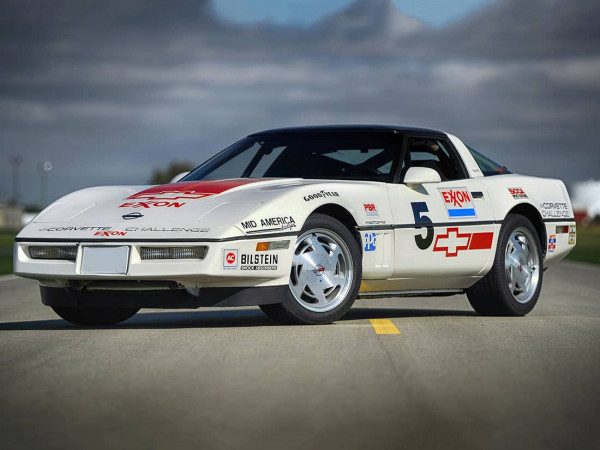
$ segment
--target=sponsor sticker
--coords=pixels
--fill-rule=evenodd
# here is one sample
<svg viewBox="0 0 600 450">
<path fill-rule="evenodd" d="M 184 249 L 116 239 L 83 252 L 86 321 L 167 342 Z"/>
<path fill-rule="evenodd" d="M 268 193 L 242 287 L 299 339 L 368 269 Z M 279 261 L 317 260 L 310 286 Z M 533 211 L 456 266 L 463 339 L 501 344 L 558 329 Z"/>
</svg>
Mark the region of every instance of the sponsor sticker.
<svg viewBox="0 0 600 450">
<path fill-rule="evenodd" d="M 567 203 L 563 202 L 545 202 L 540 204 L 541 213 L 543 218 L 569 218 L 570 216 Z"/>
<path fill-rule="evenodd" d="M 575 245 L 576 243 L 576 227 L 574 226 L 570 226 L 569 233 L 569 237 L 568 244 L 571 245 Z"/>
<path fill-rule="evenodd" d="M 155 232 L 168 233 L 172 232 L 177 233 L 205 233 L 211 230 L 208 228 L 195 227 L 191 228 L 175 227 L 171 228 L 163 227 L 128 227 L 124 230 L 131 232 Z"/>
<path fill-rule="evenodd" d="M 278 260 L 279 255 L 275 254 L 271 254 L 259 253 L 257 254 L 241 254 L 240 259 L 240 270 L 252 271 L 261 270 L 277 270 Z"/>
<path fill-rule="evenodd" d="M 365 212 L 367 216 L 374 217 L 378 217 L 379 215 L 377 208 L 375 203 L 364 203 L 363 206 Z"/>
<path fill-rule="evenodd" d="M 126 202 L 119 205 L 119 208 L 142 208 L 147 209 L 156 207 L 179 208 L 185 205 L 185 202 L 163 201 L 147 200 L 149 201 L 130 202 Z"/>
<path fill-rule="evenodd" d="M 433 252 L 443 252 L 445 257 L 456 257 L 461 251 L 482 250 L 491 249 L 493 242 L 493 232 L 477 232 L 471 233 L 467 232 L 461 233 L 458 227 L 447 228 L 445 233 L 437 235 L 434 244 Z"/>
<path fill-rule="evenodd" d="M 447 211 L 448 216 L 450 219 L 461 218 L 470 218 L 477 217 L 476 211 L 471 194 L 467 188 L 462 187 L 458 188 L 449 188 L 439 189 L 440 195 L 441 195 Z"/>
<path fill-rule="evenodd" d="M 514 199 L 524 199 L 528 198 L 527 194 L 525 192 L 522 188 L 518 187 L 511 187 L 513 188 L 508 188 L 509 193 L 511 194 Z"/>
<path fill-rule="evenodd" d="M 333 197 L 340 197 L 339 193 L 334 191 L 326 191 L 322 190 L 322 191 L 304 196 L 303 199 L 308 202 L 317 199 Z"/>
<path fill-rule="evenodd" d="M 365 242 L 364 247 L 364 251 L 367 252 L 372 252 L 376 250 L 376 237 L 377 237 L 376 233 L 365 233 L 364 236 Z"/>
<path fill-rule="evenodd" d="M 240 253 L 238 249 L 223 249 L 223 268 L 228 270 L 233 269 L 238 269 L 244 271 L 269 270 L 277 270 L 278 266 L 278 260 L 279 256 L 277 254 L 263 253 Z"/>
<path fill-rule="evenodd" d="M 239 249 L 223 249 L 223 269 L 237 269 L 239 265 Z"/>
<path fill-rule="evenodd" d="M 151 187 L 128 197 L 124 200 L 131 200 L 120 205 L 119 208 L 149 208 L 160 207 L 179 208 L 185 205 L 185 201 L 201 199 L 210 196 L 215 195 L 245 184 L 256 182 L 254 179 L 239 179 L 237 180 L 199 181 L 191 182 L 182 182 Z"/>
<path fill-rule="evenodd" d="M 557 239 L 555 234 L 552 234 L 548 236 L 548 242 L 547 251 L 549 252 L 553 252 L 557 249 L 556 248 Z"/>
<path fill-rule="evenodd" d="M 83 226 L 79 227 L 75 226 L 76 227 L 56 227 L 42 228 L 37 231 L 44 232 L 54 232 L 75 231 L 110 231 L 112 227 L 90 226 Z"/>
<path fill-rule="evenodd" d="M 109 231 L 99 231 L 95 232 L 93 236 L 108 237 L 113 237 L 124 236 L 128 233 L 126 231 L 122 231 L 113 230 Z"/>
<path fill-rule="evenodd" d="M 277 231 L 281 230 L 292 229 L 296 227 L 296 222 L 292 216 L 278 216 L 274 217 L 263 218 L 258 222 L 255 220 L 250 220 L 242 222 L 241 223 L 242 228 L 245 230 L 268 231 Z M 255 229 L 260 228 L 260 230 Z"/>
</svg>

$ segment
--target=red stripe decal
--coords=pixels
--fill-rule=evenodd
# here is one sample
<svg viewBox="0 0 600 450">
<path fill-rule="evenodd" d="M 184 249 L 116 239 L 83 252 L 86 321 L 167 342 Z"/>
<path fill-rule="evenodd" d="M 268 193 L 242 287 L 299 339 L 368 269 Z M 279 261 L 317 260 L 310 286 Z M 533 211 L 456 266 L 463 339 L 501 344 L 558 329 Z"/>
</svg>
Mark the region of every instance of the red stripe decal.
<svg viewBox="0 0 600 450">
<path fill-rule="evenodd" d="M 161 200 L 172 200 L 197 199 L 221 193 L 239 186 L 260 181 L 262 179 L 233 179 L 229 180 L 195 181 L 175 183 L 156 186 L 146 189 L 127 198 L 128 199 Z"/>
<path fill-rule="evenodd" d="M 485 249 L 491 249 L 493 241 L 493 232 L 482 232 L 480 233 L 473 233 L 470 241 L 469 248 L 470 250 Z"/>
</svg>

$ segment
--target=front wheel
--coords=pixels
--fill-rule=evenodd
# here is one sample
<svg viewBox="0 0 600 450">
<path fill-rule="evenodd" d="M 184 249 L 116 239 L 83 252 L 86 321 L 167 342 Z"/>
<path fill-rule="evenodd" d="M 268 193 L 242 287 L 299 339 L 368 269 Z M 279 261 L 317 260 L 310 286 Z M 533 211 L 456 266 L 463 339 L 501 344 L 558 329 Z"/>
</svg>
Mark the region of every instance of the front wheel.
<svg viewBox="0 0 600 450">
<path fill-rule="evenodd" d="M 313 214 L 308 218 L 296 242 L 289 283 L 288 293 L 284 303 L 260 306 L 269 317 L 279 322 L 301 324 L 327 324 L 339 319 L 345 315 L 351 307 L 358 294 L 362 273 L 360 248 L 356 239 L 348 229 L 339 221 L 329 216 L 321 214 Z"/>
<path fill-rule="evenodd" d="M 467 290 L 467 297 L 474 310 L 482 315 L 503 316 L 524 316 L 532 310 L 537 302 L 541 291 L 543 276 L 543 256 L 540 241 L 533 225 L 529 219 L 520 215 L 510 214 L 506 218 L 501 228 L 493 267 L 487 275 Z"/>
<path fill-rule="evenodd" d="M 139 308 L 97 308 L 75 307 L 62 307 L 52 306 L 52 309 L 63 319 L 75 325 L 82 326 L 98 326 L 113 325 L 129 319 L 139 311 Z"/>
</svg>

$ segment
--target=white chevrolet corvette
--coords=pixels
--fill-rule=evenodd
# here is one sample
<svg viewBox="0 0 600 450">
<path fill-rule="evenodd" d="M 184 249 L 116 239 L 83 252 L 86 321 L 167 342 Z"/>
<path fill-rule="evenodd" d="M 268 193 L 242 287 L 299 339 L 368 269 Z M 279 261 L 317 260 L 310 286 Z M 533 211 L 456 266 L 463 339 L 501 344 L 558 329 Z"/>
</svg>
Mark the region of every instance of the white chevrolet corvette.
<svg viewBox="0 0 600 450">
<path fill-rule="evenodd" d="M 544 269 L 565 257 L 575 247 L 575 223 L 567 190 L 560 180 L 516 175 L 466 146 L 455 136 L 433 130 L 377 126 L 334 126 L 281 129 L 252 134 L 205 162 L 189 174 L 167 185 L 96 187 L 73 192 L 50 205 L 18 234 L 15 244 L 15 273 L 40 281 L 42 302 L 67 321 L 80 325 L 113 324 L 128 319 L 141 308 L 184 308 L 259 305 L 266 314 L 277 321 L 310 324 L 329 323 L 343 317 L 357 298 L 466 294 L 476 312 L 487 315 L 523 315 L 532 310 L 541 292 Z"/>
</svg>

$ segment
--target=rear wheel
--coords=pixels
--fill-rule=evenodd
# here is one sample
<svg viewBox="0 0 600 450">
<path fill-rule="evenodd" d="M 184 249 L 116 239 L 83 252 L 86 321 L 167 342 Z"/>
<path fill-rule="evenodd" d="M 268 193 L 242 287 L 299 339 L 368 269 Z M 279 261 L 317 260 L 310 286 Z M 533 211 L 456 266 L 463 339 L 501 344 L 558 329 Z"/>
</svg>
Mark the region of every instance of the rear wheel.
<svg viewBox="0 0 600 450">
<path fill-rule="evenodd" d="M 63 319 L 73 324 L 81 326 L 108 325 L 113 325 L 129 319 L 139 311 L 139 308 L 96 308 L 74 307 L 62 307 L 52 306 L 52 309 Z"/>
<path fill-rule="evenodd" d="M 279 322 L 301 324 L 325 324 L 340 319 L 351 307 L 358 293 L 362 273 L 360 248 L 354 236 L 342 223 L 332 217 L 321 214 L 312 214 L 306 222 L 296 242 L 287 297 L 282 304 L 264 305 L 260 308 L 270 317 Z"/>
<path fill-rule="evenodd" d="M 468 299 L 475 311 L 482 315 L 509 316 L 523 316 L 530 312 L 537 302 L 541 291 L 543 276 L 543 256 L 540 242 L 535 229 L 530 220 L 523 216 L 511 214 L 506 218 L 501 229 L 493 267 L 488 274 L 473 286 L 467 290 Z"/>
</svg>

